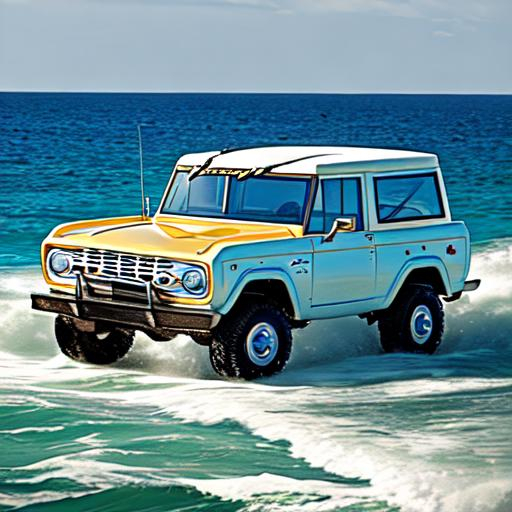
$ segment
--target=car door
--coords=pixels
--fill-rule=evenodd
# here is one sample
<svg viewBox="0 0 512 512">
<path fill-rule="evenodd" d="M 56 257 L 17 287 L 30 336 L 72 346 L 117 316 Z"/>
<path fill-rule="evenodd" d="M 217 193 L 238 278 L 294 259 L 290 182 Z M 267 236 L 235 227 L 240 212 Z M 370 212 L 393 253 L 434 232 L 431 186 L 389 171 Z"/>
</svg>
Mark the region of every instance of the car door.
<svg viewBox="0 0 512 512">
<path fill-rule="evenodd" d="M 376 266 L 374 236 L 365 229 L 365 215 L 363 210 L 362 189 L 362 177 L 350 177 L 342 178 L 328 178 L 320 180 L 309 226 L 309 233 L 319 233 L 320 236 L 313 237 L 313 276 L 312 307 L 317 308 L 348 304 L 372 299 L 375 292 L 375 278 Z M 329 232 L 335 219 L 341 217 L 356 217 L 355 232 L 338 232 L 331 242 L 324 242 L 324 235 Z"/>
</svg>

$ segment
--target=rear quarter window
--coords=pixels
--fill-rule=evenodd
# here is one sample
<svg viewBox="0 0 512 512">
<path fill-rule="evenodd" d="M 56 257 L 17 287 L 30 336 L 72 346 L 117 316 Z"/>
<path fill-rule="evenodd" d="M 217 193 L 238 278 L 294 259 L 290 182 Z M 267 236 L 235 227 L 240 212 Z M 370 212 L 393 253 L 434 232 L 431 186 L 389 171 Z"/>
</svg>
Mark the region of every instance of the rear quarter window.
<svg viewBox="0 0 512 512">
<path fill-rule="evenodd" d="M 445 216 L 438 180 L 437 173 L 430 173 L 421 175 L 374 177 L 378 222 L 386 223 L 419 220 L 435 218 L 441 218 Z"/>
</svg>

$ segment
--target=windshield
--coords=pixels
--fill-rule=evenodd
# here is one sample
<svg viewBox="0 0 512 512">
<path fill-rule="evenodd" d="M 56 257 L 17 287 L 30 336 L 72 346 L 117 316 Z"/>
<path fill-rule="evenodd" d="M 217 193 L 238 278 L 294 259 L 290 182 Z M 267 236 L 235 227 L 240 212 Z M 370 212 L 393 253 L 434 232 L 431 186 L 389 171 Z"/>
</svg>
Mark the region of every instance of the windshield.
<svg viewBox="0 0 512 512">
<path fill-rule="evenodd" d="M 197 177 L 189 181 L 187 172 L 180 172 L 176 173 L 160 213 L 196 216 L 206 216 L 266 222 L 292 224 L 299 224 L 303 222 L 310 186 L 310 178 L 291 178 L 272 176 L 254 177 L 241 181 L 231 177 L 214 175 Z"/>
</svg>

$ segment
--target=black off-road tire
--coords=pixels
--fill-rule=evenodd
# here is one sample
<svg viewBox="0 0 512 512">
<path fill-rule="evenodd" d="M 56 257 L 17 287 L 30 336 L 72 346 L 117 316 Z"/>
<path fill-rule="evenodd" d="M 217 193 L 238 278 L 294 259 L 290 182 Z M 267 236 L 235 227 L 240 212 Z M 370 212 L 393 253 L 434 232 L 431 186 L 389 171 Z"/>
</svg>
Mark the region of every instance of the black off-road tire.
<svg viewBox="0 0 512 512">
<path fill-rule="evenodd" d="M 442 303 L 432 287 L 427 285 L 409 285 L 400 291 L 397 297 L 389 309 L 382 313 L 378 323 L 381 345 L 385 352 L 407 352 L 433 354 L 441 342 L 444 330 L 444 313 Z M 421 311 L 421 307 L 427 308 L 431 319 L 430 333 L 425 342 L 417 343 L 411 324 L 411 320 L 415 312 Z"/>
<path fill-rule="evenodd" d="M 292 337 L 289 319 L 283 310 L 275 304 L 260 302 L 245 304 L 239 306 L 222 320 L 216 329 L 210 347 L 210 358 L 212 366 L 219 375 L 226 377 L 234 377 L 249 380 L 274 374 L 280 371 L 285 367 L 290 355 L 292 344 Z M 262 323 L 271 325 L 277 335 L 277 350 L 274 357 L 267 364 L 261 365 L 255 364 L 248 354 L 247 343 L 248 336 L 252 329 Z"/>
<path fill-rule="evenodd" d="M 134 332 L 131 330 L 114 327 L 103 333 L 81 331 L 75 324 L 72 318 L 59 315 L 55 321 L 55 334 L 57 342 L 62 352 L 71 359 L 82 362 L 104 365 L 113 363 L 125 356 L 133 345 L 134 336 Z"/>
</svg>

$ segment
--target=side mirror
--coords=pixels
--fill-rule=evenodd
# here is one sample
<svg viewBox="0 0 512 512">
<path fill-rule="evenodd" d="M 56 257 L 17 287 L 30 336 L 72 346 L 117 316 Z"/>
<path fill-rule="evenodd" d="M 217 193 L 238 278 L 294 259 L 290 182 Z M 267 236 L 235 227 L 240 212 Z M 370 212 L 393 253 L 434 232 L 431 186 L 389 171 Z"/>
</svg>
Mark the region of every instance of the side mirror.
<svg viewBox="0 0 512 512">
<path fill-rule="evenodd" d="M 335 237 L 336 233 L 340 231 L 349 231 L 347 232 L 355 231 L 356 227 L 356 217 L 353 216 L 351 217 L 336 218 L 333 223 L 331 229 L 327 235 L 323 239 L 322 243 L 328 242 L 332 242 Z"/>
</svg>

